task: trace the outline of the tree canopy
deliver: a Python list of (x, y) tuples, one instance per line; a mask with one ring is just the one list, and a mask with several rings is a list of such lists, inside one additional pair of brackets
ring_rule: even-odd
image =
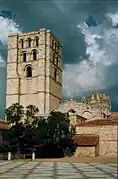
[(46, 145), (50, 144), (54, 144), (61, 148), (61, 147), (65, 150), (65, 152), (68, 147), (72, 148), (72, 137), (75, 133), (75, 129), (74, 128), (70, 126), (70, 122), (68, 114), (66, 114), (59, 112), (54, 112), (53, 110), (47, 118), (43, 117), (39, 117), (39, 108), (33, 105), (29, 105), (25, 108), (21, 105), (17, 103), (12, 105), (6, 109), (6, 119), (10, 122), (11, 126), (9, 130), (9, 141), (11, 145), (22, 146), (28, 146), (32, 147), (32, 145), (37, 144), (46, 144)]

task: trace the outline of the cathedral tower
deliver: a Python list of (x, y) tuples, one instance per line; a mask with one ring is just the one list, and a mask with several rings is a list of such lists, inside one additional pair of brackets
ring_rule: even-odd
[(40, 29), (39, 31), (20, 34), (9, 35), (8, 40), (8, 51), (7, 74), (7, 86), (6, 103), (6, 107), (8, 107), (14, 103), (19, 103), (25, 107), (30, 104), (34, 105), (38, 107), (41, 114), (48, 113), (53, 109), (57, 108), (62, 99), (62, 47), (59, 41), (53, 35), (50, 30)]

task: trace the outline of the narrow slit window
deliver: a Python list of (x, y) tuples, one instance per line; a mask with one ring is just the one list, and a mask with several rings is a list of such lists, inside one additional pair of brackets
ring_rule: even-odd
[(23, 62), (26, 62), (26, 52), (23, 52)]
[(60, 48), (58, 44), (57, 49), (57, 53), (59, 53)]
[(31, 39), (29, 37), (28, 42), (28, 47), (31, 47)]
[(52, 42), (52, 47), (54, 50), (55, 43), (53, 39)]
[(36, 48), (39, 44), (39, 38), (37, 37), (36, 36), (35, 40)]
[(57, 55), (56, 62), (57, 67), (58, 66), (59, 60), (58, 56)]
[(24, 48), (24, 43), (22, 38), (21, 41), (21, 48)]
[(55, 62), (55, 53), (53, 53), (53, 65)]
[(59, 52), (59, 46), (58, 44), (57, 49)]
[(57, 45), (55, 41), (55, 50), (57, 53)]
[(54, 74), (54, 79), (56, 82), (57, 78), (57, 69), (55, 67)]

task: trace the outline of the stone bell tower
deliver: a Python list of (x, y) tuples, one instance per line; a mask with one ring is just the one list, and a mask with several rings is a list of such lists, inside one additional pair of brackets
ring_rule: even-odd
[(9, 35), (8, 40), (8, 51), (7, 74), (7, 86), (6, 103), (6, 107), (8, 107), (14, 103), (19, 103), (25, 107), (30, 104), (34, 105), (38, 107), (41, 114), (49, 113), (53, 109), (57, 108), (62, 99), (62, 47), (60, 43), (49, 30), (44, 29), (40, 29), (39, 31), (20, 34)]

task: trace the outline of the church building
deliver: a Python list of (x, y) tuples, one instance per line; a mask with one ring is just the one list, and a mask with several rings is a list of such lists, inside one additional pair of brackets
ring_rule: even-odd
[(14, 103), (19, 103), (25, 107), (31, 104), (36, 106), (39, 108), (40, 114), (47, 114), (51, 111), (58, 107), (62, 99), (62, 46), (61, 44), (50, 31), (51, 30), (41, 29), (39, 31), (20, 34), (13, 34), (8, 36), (8, 50), (7, 73), (7, 84), (6, 103), (6, 107), (10, 106)]
[(7, 73), (7, 80), (6, 107), (10, 106), (14, 103), (19, 103), (25, 107), (31, 104), (37, 106), (39, 109), (39, 115), (44, 115), (44, 116), (48, 115), (53, 110), (59, 111), (64, 113), (68, 113), (73, 118), (73, 122), (98, 119), (108, 119), (111, 109), (110, 101), (109, 97), (108, 97), (96, 90), (93, 93), (86, 97), (82, 97), (82, 99), (78, 102), (75, 100), (71, 99), (65, 102), (62, 102), (62, 46), (59, 40), (56, 39), (56, 38), (50, 30), (42, 29), (38, 31), (19, 34), (10, 34), (8, 37), (8, 50)]

